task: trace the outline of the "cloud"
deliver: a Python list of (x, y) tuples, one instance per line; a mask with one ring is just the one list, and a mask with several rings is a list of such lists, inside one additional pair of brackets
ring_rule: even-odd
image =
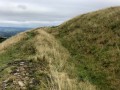
[(86, 0), (82, 1), (84, 0), (0, 0), (0, 25), (7, 26), (28, 26), (33, 27), (53, 25), (57, 25), (75, 16), (88, 12), (112, 6), (119, 6), (120, 4), (120, 0), (89, 0), (91, 1)]
[(18, 9), (19, 8), (24, 10), (28, 8), (24, 5), (18, 5)]
[(63, 22), (64, 21), (0, 21), (0, 25), (8, 27), (10, 26), (13, 27), (31, 27), (32, 24), (32, 27), (37, 27), (48, 26), (52, 26), (50, 25), (54, 26), (59, 24)]

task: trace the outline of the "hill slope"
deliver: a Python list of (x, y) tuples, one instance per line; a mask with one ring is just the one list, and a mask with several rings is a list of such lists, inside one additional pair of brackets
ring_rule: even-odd
[(45, 31), (47, 31), (50, 33), (51, 33), (56, 36), (57, 39), (61, 41), (63, 46), (70, 52), (72, 59), (72, 61), (69, 61), (75, 64), (77, 71), (76, 70), (77, 75), (79, 78), (79, 80), (87, 80), (96, 85), (102, 90), (119, 90), (120, 88), (120, 7), (113, 7), (108, 9), (100, 10), (95, 12), (84, 14), (80, 16), (74, 18), (66, 22), (59, 26), (50, 28)]
[[(34, 31), (27, 31), (29, 32), (22, 33), (7, 40), (1, 44), (0, 45), (2, 54), (1, 52), (0, 57), (0, 69), (1, 67), (0, 75), (2, 75), (0, 81), (0, 86), (2, 86), (1, 89), (7, 88), (9, 90), (13, 89), (17, 90), (22, 89), (36, 89), (36, 90), (40, 89), (44, 89), (46, 90), (47, 88), (51, 89), (54, 88), (52, 87), (57, 88), (57, 86), (52, 86), (50, 85), (55, 84), (57, 85), (57, 83), (51, 83), (51, 80), (54, 79), (52, 74), (53, 72), (56, 76), (57, 78), (57, 71), (62, 69), (62, 66), (65, 62), (68, 57), (67, 52), (63, 50), (65, 49), (59, 48), (59, 44), (57, 43), (53, 37), (43, 31), (38, 31), (32, 30)], [(47, 83), (49, 83), (49, 86), (47, 86)], [(64, 61), (64, 63), (62, 59), (66, 60)], [(57, 61), (53, 61), (56, 60), (57, 58)], [(58, 64), (63, 64), (61, 65)], [(2, 47), (3, 46), (5, 47)]]
[(95, 86), (90, 84), (89, 82), (84, 82), (78, 83), (76, 78), (70, 76), (73, 72), (72, 67), (74, 70), (74, 66), (69, 65), (68, 59), (70, 59), (70, 56), (68, 51), (51, 35), (47, 33), (41, 29), (37, 29), (33, 30), (21, 33), (8, 39), (2, 43), (0, 45), (0, 89), (10, 90), (56, 90), (79, 90), (84, 88), (85, 89), (89, 90), (89, 88), (92, 88), (92, 90), (95, 90)]

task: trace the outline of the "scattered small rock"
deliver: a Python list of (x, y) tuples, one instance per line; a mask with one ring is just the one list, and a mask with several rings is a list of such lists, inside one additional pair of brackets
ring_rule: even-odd
[(10, 80), (8, 79), (6, 80), (4, 80), (3, 83), (6, 83)]
[(14, 89), (15, 86), (16, 88), (17, 86), (18, 90), (28, 90), (27, 88), (29, 87), (25, 86), (29, 84), (32, 88), (33, 87), (40, 84), (40, 80), (35, 77), (34, 74), (36, 72), (37, 72), (39, 66), (40, 70), (42, 70), (41, 64), (39, 63), (33, 62), (32, 60), (30, 61), (28, 60), (24, 61), (26, 60), (22, 60), (20, 61), (15, 61), (7, 64), (9, 65), (6, 67), (5, 66), (3, 70), (9, 68), (10, 68), (11, 71), (9, 73), (10, 77), (9, 75), (8, 79), (4, 79), (1, 84), (1, 85), (3, 89), (4, 90), (8, 89), (9, 87)]
[(21, 63), (20, 62), (20, 66), (23, 66), (25, 64)]
[(20, 62), (20, 64), (24, 64), (26, 62)]
[(14, 73), (15, 76), (20, 74), (18, 73)]
[(17, 69), (16, 71), (19, 72), (21, 70)]

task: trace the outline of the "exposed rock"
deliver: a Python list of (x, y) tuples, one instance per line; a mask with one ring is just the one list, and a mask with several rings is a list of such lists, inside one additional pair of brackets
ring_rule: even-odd
[(25, 85), (22, 81), (18, 81), (19, 86), (24, 87)]
[(16, 71), (19, 72), (21, 70), (17, 69)]
[(24, 64), (26, 62), (20, 62), (20, 64)]
[(19, 73), (15, 73), (12, 75), (19, 75)]
[(5, 83), (6, 83), (10, 80), (8, 79), (7, 79), (2, 82)]
[(23, 66), (24, 64), (25, 63), (20, 63), (20, 66)]

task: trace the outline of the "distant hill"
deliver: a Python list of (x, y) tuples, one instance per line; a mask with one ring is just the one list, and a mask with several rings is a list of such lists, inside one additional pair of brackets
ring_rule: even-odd
[(30, 28), (17, 27), (0, 27), (0, 36), (5, 37), (10, 37), (16, 34), (30, 29)]
[(85, 14), (78, 16), (58, 26), (54, 27), (38, 28), (20, 33), (6, 40), (0, 44), (0, 90), (57, 90), (119, 90), (120, 86), (120, 29), (120, 7), (113, 7), (105, 9)]

